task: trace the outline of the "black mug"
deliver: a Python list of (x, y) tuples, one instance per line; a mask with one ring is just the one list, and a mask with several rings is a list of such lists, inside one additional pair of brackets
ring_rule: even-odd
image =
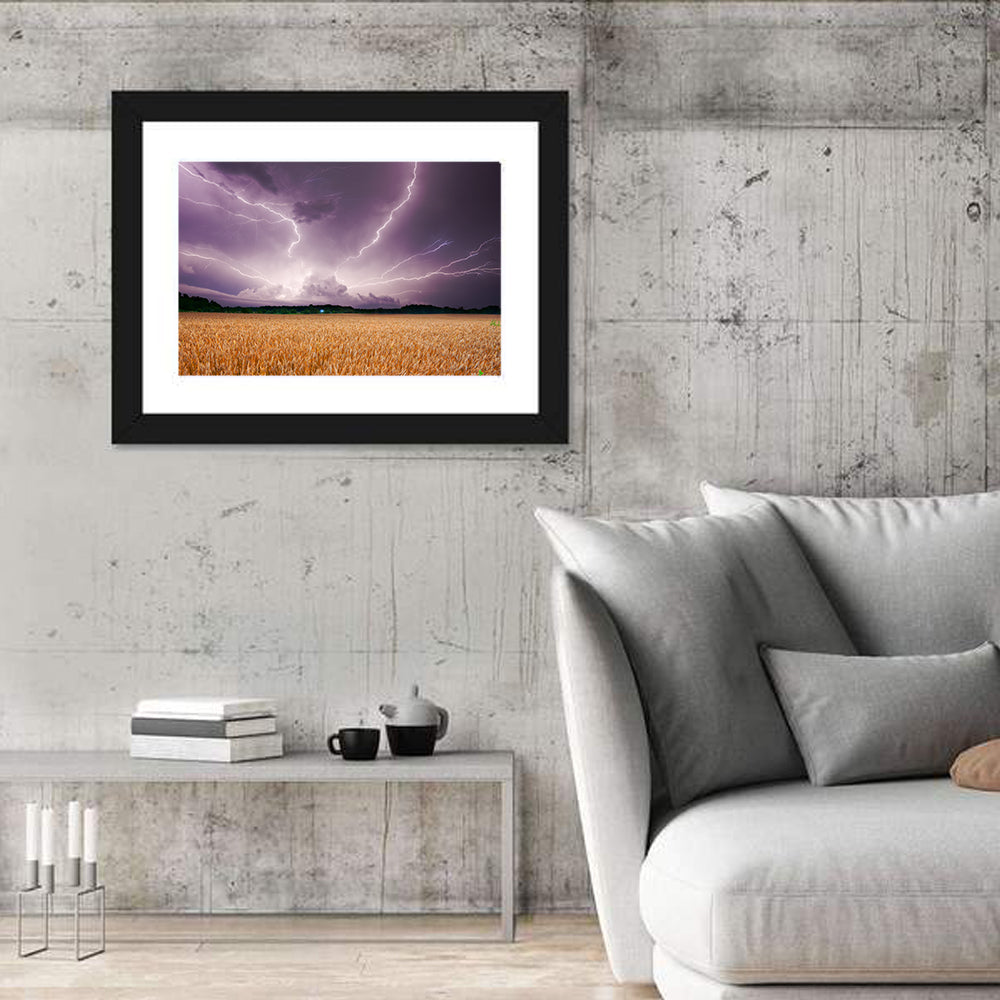
[(380, 739), (380, 729), (355, 727), (341, 729), (327, 738), (327, 745), (331, 754), (342, 756), (346, 760), (370, 760), (375, 758), (378, 751)]

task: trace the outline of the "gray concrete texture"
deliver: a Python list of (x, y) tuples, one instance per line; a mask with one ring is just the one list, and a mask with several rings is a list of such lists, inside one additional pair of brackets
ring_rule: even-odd
[[(1000, 444), (1000, 200), (993, 163), (1000, 154), (1000, 7), (974, 3), (682, 3), (4, 4), (0, 9), (0, 254), (2, 337), (0, 536), (0, 748), (124, 748), (128, 714), (138, 697), (174, 691), (236, 689), (279, 698), (290, 747), (316, 747), (333, 727), (374, 716), (374, 705), (415, 681), (454, 712), (448, 746), (518, 751), (520, 904), (538, 910), (588, 906), (589, 890), (551, 650), (546, 591), (550, 559), (530, 514), (537, 503), (614, 516), (697, 511), (699, 478), (758, 488), (852, 494), (954, 492), (996, 486)], [(116, 89), (565, 88), (571, 93), (572, 442), (569, 447), (110, 447), (109, 442), (110, 292), (110, 90)], [(497, 795), (472, 788), (181, 786), (6, 788), (0, 800), (0, 886), (18, 873), (24, 798), (83, 794), (102, 803), (110, 906), (188, 910), (481, 910), (498, 903)]]

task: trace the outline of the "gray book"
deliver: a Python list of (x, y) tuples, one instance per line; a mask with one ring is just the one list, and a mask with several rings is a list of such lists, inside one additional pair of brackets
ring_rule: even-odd
[(175, 736), (181, 737), (226, 738), (249, 736), (276, 732), (276, 718), (272, 715), (264, 715), (253, 718), (234, 720), (212, 720), (146, 716), (134, 715), (131, 720), (131, 734), (136, 735)]

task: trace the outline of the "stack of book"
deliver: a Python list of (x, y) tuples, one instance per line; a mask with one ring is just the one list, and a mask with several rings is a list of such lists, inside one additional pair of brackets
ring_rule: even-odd
[(283, 756), (283, 735), (277, 731), (275, 702), (267, 699), (179, 697), (140, 700), (131, 721), (131, 757), (222, 762), (237, 762)]

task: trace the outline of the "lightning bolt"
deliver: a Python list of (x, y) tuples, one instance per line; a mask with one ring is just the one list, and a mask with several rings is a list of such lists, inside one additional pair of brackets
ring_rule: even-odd
[(410, 199), (416, 178), (418, 163), (415, 162), (413, 166), (413, 175), (407, 187), (405, 196), (402, 201), (391, 210), (387, 218), (379, 228), (370, 243), (365, 245), (356, 254), (344, 259), (341, 264), (351, 260), (359, 258), (365, 251), (378, 242), (382, 232), (389, 224), (392, 220), (396, 212), (406, 204)]
[(379, 276), (384, 279), (390, 273), (407, 262), (417, 257), (432, 254), (444, 247), (451, 245), (453, 241), (447, 240), (442, 240), (429, 249), (412, 255), (400, 261), (389, 268)]
[[(213, 203), (200, 201), (184, 196), (179, 196), (179, 200), (188, 202), (197, 205), (209, 207), (219, 210), (235, 217), (244, 219), (248, 221), (276, 225), (285, 220), (279, 219), (264, 219), (252, 217), (247, 215), (229, 210), (220, 205)], [(262, 205), (259, 207), (267, 207)]]
[(292, 250), (301, 240), (301, 235), (297, 224), (294, 219), (262, 203), (252, 203), (231, 189), (203, 175), (200, 171), (189, 169), (185, 163), (178, 163), (179, 167), (191, 175), (221, 190), (225, 193), (250, 207), (260, 207), (278, 217), (279, 220), (291, 223), (296, 238), (288, 245), (287, 253), (290, 257)]
[(251, 279), (255, 278), (270, 282), (268, 278), (259, 272), (255, 274), (251, 274), (245, 271), (229, 262), (216, 257), (181, 250), (179, 253), (185, 256), (193, 257), (222, 264), (242, 275)]
[(484, 241), (473, 251), (463, 258), (449, 262), (448, 264), (443, 265), (443, 267), (448, 267), (456, 263), (461, 263), (472, 258), (482, 251), (482, 249), (490, 243), (500, 239), (499, 234)]
[(479, 246), (464, 257), (456, 259), (445, 264), (439, 269), (419, 275), (402, 276), (381, 280), (364, 281), (346, 287), (350, 289), (392, 283), (402, 280), (422, 280), (435, 276), (459, 276), (469, 274), (488, 274), (499, 273), (500, 269), (490, 261), (472, 268), (460, 271), (449, 271), (445, 269), (469, 260), (480, 253), (489, 244), (501, 238), (498, 236), (494, 236), (482, 242)]

